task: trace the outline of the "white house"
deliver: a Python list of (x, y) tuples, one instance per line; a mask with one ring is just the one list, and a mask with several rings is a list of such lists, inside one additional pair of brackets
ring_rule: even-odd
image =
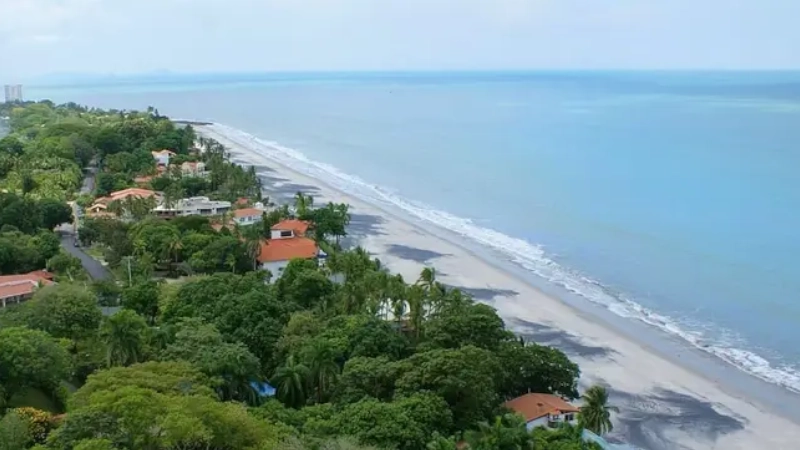
[(151, 153), (155, 160), (157, 165), (169, 166), (170, 158), (175, 155), (175, 153), (166, 149), (156, 151), (152, 151)]
[(154, 213), (162, 217), (173, 217), (180, 216), (201, 215), (208, 216), (215, 215), (219, 215), (230, 211), (231, 207), (231, 203), (227, 201), (214, 201), (202, 196), (182, 199), (177, 201), (173, 206), (169, 207), (162, 203), (154, 209)]
[(527, 428), (530, 430), (537, 427), (542, 427), (555, 428), (564, 424), (577, 425), (577, 416), (580, 411), (578, 407), (570, 404), (558, 396), (550, 394), (533, 393), (532, 392), (503, 403), (505, 407), (513, 411), (525, 419)]
[(233, 215), (232, 221), (240, 226), (244, 226), (262, 222), (264, 210), (257, 208), (244, 208), (242, 209), (238, 209), (233, 211), (232, 215)]
[(185, 162), (181, 164), (181, 171), (183, 176), (192, 177), (205, 177), (210, 173), (206, 171), (206, 165), (202, 162)]
[(297, 220), (285, 220), (273, 226), (271, 230), (271, 238), (262, 242), (258, 261), (263, 269), (268, 270), (277, 277), (292, 259), (315, 259), (321, 263), (327, 256), (323, 251), (319, 249), (314, 240), (304, 237), (309, 227), (309, 222)]

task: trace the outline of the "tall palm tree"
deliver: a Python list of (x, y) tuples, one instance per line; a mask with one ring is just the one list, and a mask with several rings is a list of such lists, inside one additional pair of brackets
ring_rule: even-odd
[(608, 405), (608, 392), (604, 387), (596, 385), (589, 388), (583, 396), (584, 403), (578, 416), (580, 425), (589, 430), (599, 435), (607, 433), (613, 430), (613, 425), (611, 421), (611, 412), (619, 412), (618, 408), (614, 406)]
[(293, 407), (301, 407), (306, 401), (306, 384), (310, 371), (307, 366), (297, 361), (294, 355), (290, 355), (283, 366), (277, 369), (273, 375), (271, 382), (277, 386), (277, 396), (287, 405)]
[(314, 200), (311, 195), (306, 195), (301, 192), (297, 192), (295, 196), (295, 208), (298, 218), (304, 217), (310, 210), (313, 205)]
[(144, 350), (144, 342), (143, 337), (147, 328), (146, 321), (131, 310), (124, 310), (110, 317), (104, 324), (101, 333), (107, 347), (106, 361), (109, 367), (118, 366), (124, 366), (139, 362), (142, 358)]
[(330, 391), (340, 372), (340, 368), (336, 361), (337, 354), (330, 342), (325, 340), (317, 340), (306, 350), (305, 357), (306, 362), (310, 370), (310, 381), (316, 392), (316, 399), (318, 403), (323, 403), (324, 398)]

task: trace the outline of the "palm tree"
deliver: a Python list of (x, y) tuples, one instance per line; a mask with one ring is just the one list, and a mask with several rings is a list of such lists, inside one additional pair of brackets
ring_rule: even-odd
[(515, 414), (508, 414), (496, 417), (494, 421), (490, 424), (486, 422), (480, 422), (477, 429), (467, 433), (467, 441), (471, 450), (525, 450), (534, 448), (534, 443), (533, 438), (527, 429), (525, 421), (519, 416)]
[(314, 198), (310, 195), (306, 195), (301, 192), (297, 192), (295, 196), (295, 205), (296, 215), (300, 218), (304, 217), (309, 211), (313, 204)]
[(118, 313), (108, 318), (103, 327), (101, 334), (107, 346), (106, 362), (109, 367), (118, 366), (124, 366), (136, 363), (141, 360), (143, 352), (143, 337), (146, 330), (147, 326), (144, 320), (134, 312), (129, 310), (123, 310)]
[(337, 354), (329, 341), (321, 340), (317, 340), (306, 350), (305, 357), (307, 363), (310, 370), (310, 380), (316, 391), (317, 403), (323, 403), (323, 398), (331, 389), (332, 385), (339, 376), (340, 368), (336, 361)]
[(303, 405), (306, 400), (306, 382), (310, 373), (309, 368), (305, 365), (296, 361), (294, 355), (290, 355), (283, 366), (277, 369), (273, 375), (271, 382), (277, 386), (277, 395), (283, 402), (292, 407), (298, 407)]
[(611, 411), (618, 412), (618, 408), (614, 406), (608, 405), (608, 392), (603, 386), (596, 385), (589, 388), (583, 396), (584, 404), (581, 408), (578, 418), (581, 426), (599, 435), (607, 433), (613, 430), (613, 425), (610, 419), (611, 415)]
[(455, 439), (451, 437), (452, 438), (447, 438), (441, 435), (437, 432), (434, 432), (432, 436), (431, 440), (426, 446), (427, 450), (456, 450), (458, 447)]

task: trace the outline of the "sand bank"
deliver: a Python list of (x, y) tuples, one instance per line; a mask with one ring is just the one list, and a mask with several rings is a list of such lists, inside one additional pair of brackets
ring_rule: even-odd
[[(800, 449), (800, 425), (776, 413), (774, 407), (751, 399), (748, 391), (694, 371), (675, 361), (681, 356), (661, 354), (646, 343), (616, 329), (600, 318), (574, 308), (555, 296), (547, 295), (511, 272), (500, 267), (440, 229), (411, 221), (394, 211), (346, 194), (323, 181), (293, 170), (263, 150), (263, 144), (242, 133), (230, 133), (229, 127), (197, 126), (198, 133), (215, 139), (229, 148), (234, 161), (256, 167), (271, 195), (278, 201), (288, 201), (298, 190), (314, 195), (317, 202), (346, 202), (352, 206), (351, 242), (365, 247), (393, 271), (401, 274), (408, 280), (415, 280), (424, 266), (435, 266), (440, 281), (448, 285), (460, 287), (482, 301), (492, 304), (513, 330), (536, 341), (559, 347), (580, 364), (583, 373), (581, 384), (603, 383), (611, 388), (612, 402), (622, 410), (614, 419), (616, 428), (608, 440), (619, 439), (640, 447), (653, 450), (692, 449)], [(797, 397), (787, 394), (776, 401), (797, 402)], [(699, 357), (687, 349), (686, 360)], [(753, 379), (753, 386), (763, 385)]]

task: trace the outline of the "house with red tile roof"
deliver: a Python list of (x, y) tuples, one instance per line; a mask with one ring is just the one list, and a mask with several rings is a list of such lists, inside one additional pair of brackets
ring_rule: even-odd
[(310, 226), (309, 222), (297, 220), (285, 220), (271, 227), (271, 239), (262, 241), (260, 252), (257, 259), (263, 269), (268, 270), (277, 277), (292, 259), (315, 259), (321, 263), (328, 256), (317, 245), (315, 241), (306, 237), (305, 234)]
[(577, 416), (580, 411), (578, 407), (570, 404), (560, 397), (552, 394), (533, 393), (529, 393), (503, 403), (505, 407), (513, 411), (524, 418), (529, 430), (541, 426), (553, 428), (565, 424), (569, 424), (573, 425), (577, 424)]
[(25, 274), (0, 276), (0, 308), (4, 308), (8, 305), (17, 304), (29, 299), (39, 287), (54, 284), (52, 274), (45, 271), (35, 271)]

